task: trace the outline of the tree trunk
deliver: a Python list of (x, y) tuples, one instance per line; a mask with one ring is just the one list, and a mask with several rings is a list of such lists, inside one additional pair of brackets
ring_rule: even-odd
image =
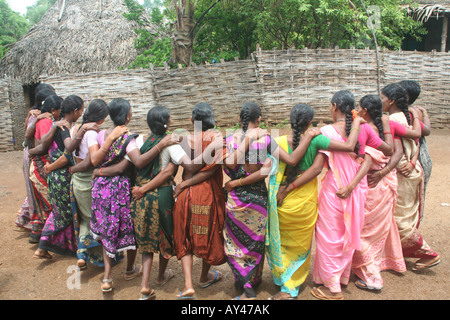
[(446, 16), (444, 16), (443, 20), (443, 24), (441, 38), (441, 52), (446, 52), (446, 46), (448, 34), (448, 17)]
[(193, 42), (194, 34), (191, 32), (195, 25), (194, 16), (195, 5), (190, 1), (181, 1), (181, 6), (176, 6), (177, 19), (176, 26), (173, 39), (172, 38), (173, 56), (177, 64), (181, 64), (186, 66), (190, 66), (192, 62)]

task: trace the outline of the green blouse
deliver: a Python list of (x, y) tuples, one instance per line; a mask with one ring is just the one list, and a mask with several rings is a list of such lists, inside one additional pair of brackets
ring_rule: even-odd
[[(320, 134), (312, 139), (307, 150), (306, 151), (303, 157), (298, 164), (298, 169), (302, 171), (304, 171), (311, 167), (317, 154), (318, 150), (327, 150), (329, 146), (330, 142), (330, 138)], [(293, 151), (290, 145), (288, 143), (289, 149), (289, 150), (290, 155)]]

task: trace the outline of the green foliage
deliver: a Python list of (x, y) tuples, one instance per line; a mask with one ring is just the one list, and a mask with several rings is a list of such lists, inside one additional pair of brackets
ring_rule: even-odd
[[(167, 28), (164, 23), (164, 15), (157, 6), (151, 7), (150, 20), (151, 23), (158, 26), (158, 30), (156, 34), (153, 34), (145, 28), (146, 22), (142, 16), (146, 9), (135, 0), (125, 0), (125, 3), (128, 9), (128, 13), (124, 13), (124, 16), (129, 20), (137, 22), (142, 28), (136, 28), (135, 31), (138, 36), (135, 42), (135, 48), (140, 51), (140, 52), (135, 61), (128, 66), (132, 69), (139, 68), (150, 68), (150, 64), (156, 67), (162, 66), (170, 61), (172, 53), (171, 41), (169, 37), (165, 36), (166, 31)], [(143, 4), (151, 5), (153, 4), (148, 1)]]
[(23, 36), (27, 31), (29, 27), (28, 21), (23, 17), (17, 13), (11, 10), (9, 6), (5, 0), (0, 0), (0, 59), (7, 53), (11, 46)]
[(56, 1), (57, 0), (37, 0), (37, 1), (34, 5), (27, 7), (27, 11), (25, 16), (28, 21), (29, 21), (31, 27), (32, 26), (36, 24), (40, 21), (42, 17), (48, 10)]
[[(368, 47), (374, 48), (375, 44), (365, 7), (370, 9), (369, 16), (376, 19), (374, 30), (379, 46), (392, 50), (399, 50), (406, 36), (411, 36), (418, 40), (427, 32), (422, 24), (407, 16), (402, 8), (415, 0), (364, 0), (365, 8), (360, 0), (197, 0), (195, 8), (194, 20), (197, 24), (192, 33), (194, 41), (192, 59), (195, 64), (220, 62), (220, 60), (231, 61), (238, 57), (246, 60), (259, 44), (263, 50), (297, 48), (347, 48), (354, 47), (360, 49)], [(148, 55), (154, 55), (153, 61), (162, 61), (169, 56), (169, 41), (161, 41), (154, 50), (149, 50), (154, 44), (155, 35), (142, 34), (136, 45)], [(159, 15), (152, 11), (156, 24), (163, 26), (165, 20), (175, 24), (177, 18), (174, 8), (168, 5), (174, 1), (146, 0), (144, 4), (150, 11), (165, 5), (166, 9), (162, 14), (158, 9)], [(139, 64), (145, 65), (148, 60), (140, 58)]]
[[(298, 48), (332, 48), (336, 46), (343, 48), (355, 47), (357, 48), (374, 47), (372, 33), (368, 25), (368, 17), (360, 0), (351, 1), (345, 0), (287, 0), (273, 1), (254, 0), (261, 5), (261, 11), (255, 18), (258, 24), (258, 40), (264, 50), (274, 47), (284, 49), (293, 47)], [(399, 6), (405, 1), (393, 0), (364, 0), (365, 7), (376, 6), (380, 13), (376, 33), (379, 45), (391, 49), (399, 49), (403, 38), (407, 33), (418, 36), (424, 32), (418, 23), (407, 17)], [(377, 19), (372, 11), (371, 16)]]

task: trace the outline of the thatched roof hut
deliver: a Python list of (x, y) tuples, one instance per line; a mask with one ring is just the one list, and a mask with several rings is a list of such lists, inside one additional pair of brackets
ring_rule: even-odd
[(77, 73), (118, 70), (120, 68), (126, 68), (136, 57), (138, 53), (134, 47), (136, 36), (134, 29), (138, 25), (122, 16), (128, 9), (122, 0), (58, 0), (48, 11), (37, 25), (31, 28), (25, 36), (19, 41), (14, 46), (0, 62), (0, 74), (19, 80), (24, 85), (29, 85), (37, 83), (40, 76), (70, 73)]
[(449, 39), (448, 35), (449, 31), (449, 25), (448, 21), (450, 16), (450, 0), (421, 0), (417, 1), (418, 7), (408, 7), (408, 14), (414, 19), (423, 23), (427, 30), (429, 35), (427, 40), (428, 44), (428, 49), (438, 50), (445, 53), (449, 47)]

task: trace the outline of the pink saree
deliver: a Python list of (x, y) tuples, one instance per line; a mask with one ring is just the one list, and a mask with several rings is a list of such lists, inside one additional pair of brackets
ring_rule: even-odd
[[(316, 249), (313, 276), (314, 283), (323, 284), (334, 293), (341, 292), (341, 284), (348, 285), (351, 269), (351, 264), (354, 251), (361, 249), (360, 233), (364, 223), (364, 204), (368, 190), (367, 179), (363, 178), (347, 199), (340, 199), (335, 195), (339, 188), (349, 184), (356, 174), (360, 166), (353, 153), (320, 151), (328, 155), (328, 165), (329, 169), (322, 181), (322, 185), (319, 197), (319, 212), (315, 231)], [(334, 140), (345, 141), (331, 124), (321, 128), (322, 134)]]
[[(383, 281), (380, 272), (384, 270), (393, 270), (397, 272), (406, 272), (406, 267), (402, 251), (402, 246), (398, 229), (394, 217), (395, 206), (397, 199), (397, 177), (395, 169), (381, 179), (377, 186), (369, 189), (364, 209), (364, 225), (361, 235), (361, 250), (355, 251), (353, 259), (352, 271), (369, 287), (380, 289), (383, 287)], [(372, 158), (372, 164), (371, 171), (378, 171), (385, 167), (391, 158), (385, 156), (381, 151), (367, 146), (365, 150)]]

